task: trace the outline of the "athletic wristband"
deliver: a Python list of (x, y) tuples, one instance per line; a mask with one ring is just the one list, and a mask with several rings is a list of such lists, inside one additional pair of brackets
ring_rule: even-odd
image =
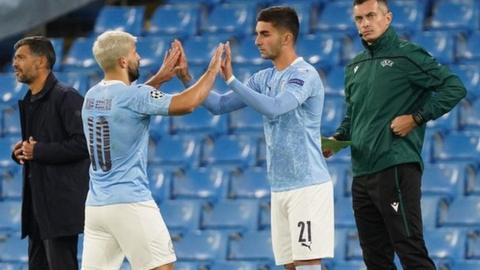
[(422, 115), (418, 112), (417, 112), (413, 114), (412, 115), (413, 119), (417, 125), (418, 126), (424, 125), (425, 121)]

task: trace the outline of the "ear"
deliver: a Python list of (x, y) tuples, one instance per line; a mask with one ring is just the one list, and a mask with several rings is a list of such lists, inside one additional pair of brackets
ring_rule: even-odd
[(47, 58), (46, 56), (40, 56), (37, 58), (38, 60), (39, 67), (47, 69), (50, 69)]
[(123, 69), (127, 68), (128, 66), (128, 62), (126, 58), (127, 57), (119, 57), (117, 61), (119, 66)]
[(293, 34), (289, 32), (285, 32), (283, 35), (282, 42), (284, 45), (292, 44), (294, 43), (293, 40)]
[(393, 15), (391, 11), (390, 11), (385, 15), (387, 16), (385, 16), (389, 25), (390, 25), (393, 19)]

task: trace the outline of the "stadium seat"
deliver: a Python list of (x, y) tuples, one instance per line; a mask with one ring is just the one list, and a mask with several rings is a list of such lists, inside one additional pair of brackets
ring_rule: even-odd
[(436, 0), (433, 5), (432, 12), (432, 17), (430, 23), (427, 25), (431, 28), (436, 29), (452, 29), (457, 30), (470, 31), (477, 27), (478, 27), (478, 15), (476, 11), (478, 10), (478, 2), (471, 0)]
[(348, 194), (345, 190), (346, 188), (346, 178), (348, 174), (346, 173), (350, 170), (350, 165), (343, 164), (329, 163), (328, 166), (327, 166), (333, 183), (334, 185), (334, 192), (335, 198), (344, 197)]
[(28, 240), (26, 239), (21, 240), (19, 235), (15, 234), (4, 241), (0, 243), (0, 262), (18, 262), (16, 263), (24, 262), (28, 261), (27, 249), (28, 250), (27, 246)]
[(448, 196), (452, 198), (463, 195), (464, 191), (465, 170), (465, 166), (461, 166), (461, 164), (426, 164), (424, 168), (422, 180), (422, 194), (440, 195), (444, 195)]
[(474, 164), (473, 164), (466, 167), (466, 191), (467, 195), (480, 195), (480, 168)]
[[(232, 62), (236, 64), (247, 65), (252, 65), (257, 66), (264, 65), (268, 64), (268, 61), (262, 58), (260, 54), (259, 50), (255, 43), (255, 37), (247, 36), (237, 42), (233, 42), (231, 45), (232, 55)], [(260, 70), (260, 68), (256, 68), (255, 70)]]
[(475, 231), (471, 231), (467, 233), (467, 244), (466, 255), (466, 259), (471, 259), (480, 260), (480, 231), (476, 230)]
[(451, 33), (442, 31), (426, 31), (422, 32), (418, 32), (412, 37), (412, 42), (416, 43), (420, 45), (442, 64), (449, 64), (454, 62), (454, 40)]
[(243, 231), (248, 230), (252, 231), (258, 228), (259, 220), (258, 222), (259, 214), (259, 204), (257, 200), (224, 200), (213, 204), (209, 204), (208, 206), (204, 206), (201, 217), (201, 229), (224, 229), (241, 230)]
[[(24, 269), (20, 263), (6, 263), (0, 262), (0, 269), (5, 270), (20, 270)], [(26, 267), (25, 269), (27, 269)]]
[(299, 37), (296, 46), (298, 54), (302, 56), (304, 60), (314, 65), (327, 66), (334, 66), (340, 64), (341, 57), (340, 42), (338, 37), (334, 35), (324, 34), (310, 35), (304, 35)]
[(335, 96), (327, 95), (325, 96), (323, 112), (322, 114), (321, 131), (322, 136), (327, 137), (333, 135), (338, 127), (339, 127), (345, 116), (345, 98), (340, 96)]
[(200, 6), (195, 4), (191, 5), (166, 5), (157, 7), (150, 21), (150, 26), (148, 30), (148, 35), (155, 35), (170, 36), (180, 38), (188, 36), (193, 36), (197, 34), (199, 21), (198, 14), (200, 14)]
[(255, 154), (256, 145), (252, 142), (250, 137), (238, 136), (231, 135), (229, 136), (222, 136), (218, 137), (213, 140), (207, 140), (203, 142), (201, 161), (202, 166), (208, 166), (213, 165), (217, 166), (238, 167), (245, 167), (253, 164), (254, 162), (253, 158)]
[(0, 230), (9, 231), (16, 231), (20, 230), (21, 212), (21, 202), (17, 201), (0, 201)]
[[(325, 89), (325, 93), (328, 95), (335, 95), (344, 96), (344, 71), (345, 71), (344, 67), (340, 66), (335, 66), (327, 73), (326, 78), (323, 82), (324, 84)], [(329, 96), (326, 96), (326, 100), (328, 100)]]
[(269, 230), (271, 225), (271, 204), (270, 199), (264, 199), (260, 201), (260, 218), (259, 229), (262, 230)]
[(352, 201), (350, 197), (337, 197), (334, 204), (335, 209), (334, 213), (335, 217), (335, 226), (340, 228), (345, 227), (355, 227), (355, 222), (352, 205)]
[(466, 37), (462, 37), (457, 41), (456, 52), (456, 56), (459, 60), (467, 62), (474, 61), (478, 63), (480, 59), (480, 48), (478, 45), (478, 40), (480, 40), (480, 31), (477, 31)]
[(439, 131), (444, 131), (457, 130), (459, 126), (459, 111), (458, 107), (454, 107), (450, 112), (448, 112), (439, 118), (438, 119), (427, 122), (427, 126), (430, 130)]
[(200, 211), (202, 202), (197, 200), (184, 200), (177, 199), (173, 200), (167, 200), (163, 201), (160, 205), (160, 209), (163, 217), (166, 224), (169, 229), (173, 229), (185, 231), (190, 230), (196, 230), (199, 228), (200, 216)]
[(219, 231), (212, 231), (204, 230), (202, 231), (190, 231), (182, 235), (178, 238), (173, 238), (176, 256), (180, 260), (190, 261), (194, 260), (199, 261), (208, 261), (223, 260), (226, 258), (227, 242), (228, 235)]
[(314, 31), (311, 30), (312, 26), (312, 13), (317, 9), (315, 1), (307, 1), (289, 0), (291, 1), (285, 0), (281, 0), (274, 5), (283, 5), (288, 6), (296, 10), (299, 20), (300, 26), (299, 35), (308, 34)]
[(226, 35), (221, 35), (215, 34), (217, 35), (192, 36), (185, 40), (183, 44), (184, 49), (188, 54), (188, 60), (190, 64), (202, 66), (206, 67), (209, 62), (214, 51), (220, 42), (224, 43), (229, 40), (230, 36)]
[(448, 200), (444, 197), (437, 195), (424, 195), (421, 199), (422, 220), (424, 228), (437, 228), (438, 224), (439, 213), (447, 208), (447, 202)]
[(164, 83), (160, 86), (160, 90), (163, 92), (171, 94), (173, 94), (182, 92), (185, 88), (185, 87), (181, 81), (176, 77)]
[(461, 103), (460, 108), (460, 126), (465, 129), (471, 129), (480, 130), (480, 99), (477, 99), (477, 100), (473, 102), (465, 101)]
[(161, 140), (160, 139), (164, 136), (170, 136), (170, 124), (171, 118), (167, 116), (155, 115), (150, 118), (150, 124), (149, 129), (151, 138), (155, 141)]
[(255, 7), (246, 3), (240, 4), (225, 4), (215, 5), (208, 15), (202, 20), (201, 27), (201, 31), (205, 33), (231, 33), (234, 35), (248, 35), (253, 34), (255, 14)]
[(77, 38), (73, 43), (65, 57), (63, 65), (63, 71), (90, 71), (88, 72), (101, 70), (94, 58), (92, 51), (92, 47), (94, 42), (94, 38)]
[(450, 269), (453, 270), (476, 270), (480, 269), (480, 260), (455, 260), (455, 261), (451, 267)]
[(12, 106), (16, 106), (18, 100), (23, 98), (29, 88), (24, 84), (17, 82), (16, 78), (13, 74), (9, 73), (0, 73), (0, 108), (3, 108)]
[(452, 133), (442, 136), (435, 136), (434, 139), (433, 152), (433, 156), (436, 161), (480, 161), (480, 149), (477, 149), (477, 147), (480, 142), (480, 138), (474, 135), (470, 136), (462, 133)]
[(205, 269), (205, 267), (203, 267), (202, 263), (201, 263), (194, 261), (188, 262), (190, 261), (179, 261), (175, 262), (175, 270), (194, 270)]
[(190, 137), (172, 136), (164, 136), (155, 146), (155, 151), (149, 154), (149, 161), (155, 164), (174, 166), (178, 167), (182, 167), (195, 166), (198, 162), (198, 156), (197, 143), (196, 139)]
[(210, 270), (255, 270), (259, 269), (258, 267), (258, 263), (249, 261), (220, 261), (218, 262), (214, 262), (209, 269)]
[(85, 95), (88, 89), (88, 79), (86, 73), (79, 71), (77, 72), (56, 72), (55, 75), (58, 80), (59, 81), (65, 85), (68, 86), (75, 88), (83, 97)]
[(51, 38), (50, 40), (53, 46), (56, 58), (56, 60), (53, 69), (54, 71), (58, 71), (61, 70), (61, 66), (63, 59), (63, 53), (64, 39), (62, 38)]
[(94, 28), (94, 32), (98, 35), (108, 30), (119, 30), (127, 32), (135, 36), (139, 36), (142, 32), (144, 19), (145, 7), (141, 6), (104, 6), (100, 12), (97, 18)]
[(191, 113), (183, 116), (179, 116), (171, 118), (171, 127), (170, 131), (174, 134), (200, 134), (207, 135), (205, 134), (213, 135), (222, 134), (226, 133), (227, 127), (227, 116), (223, 115), (214, 115), (205, 108), (201, 107), (196, 109)]
[(10, 167), (0, 168), (0, 182), (1, 186), (0, 188), (1, 194), (0, 198), (7, 199), (20, 199), (22, 195), (22, 191), (23, 183), (22, 173), (21, 169), (17, 166)]
[(19, 111), (18, 106), (13, 105), (6, 108), (0, 111), (1, 115), (0, 120), (3, 119), (3, 120), (0, 126), (1, 126), (1, 135), (4, 136), (9, 136), (14, 137), (20, 139), (21, 135), (20, 120), (20, 115)]
[(228, 198), (264, 198), (270, 196), (270, 185), (267, 178), (267, 174), (265, 169), (261, 168), (250, 168), (243, 171), (238, 171), (231, 174), (228, 191)]
[(273, 260), (273, 253), (271, 243), (271, 237), (269, 229), (264, 231), (249, 231), (237, 237), (233, 237), (230, 239), (228, 251), (228, 260)]
[(480, 226), (480, 196), (468, 196), (464, 197), (458, 197), (451, 202), (446, 211), (441, 211), (440, 220), (440, 225), (445, 226)]
[(170, 47), (170, 42), (173, 40), (169, 38), (153, 37), (143, 37), (138, 39), (136, 45), (137, 53), (141, 56), (140, 63), (140, 67), (144, 68), (152, 73), (152, 74), (156, 72), (163, 62), (164, 56), (167, 51)]
[(248, 106), (246, 107), (232, 112), (228, 114), (228, 129), (230, 133), (240, 134), (243, 133), (259, 133), (263, 131), (263, 122), (262, 115), (250, 107)]
[(5, 138), (0, 137), (0, 168), (5, 167), (9, 167), (18, 165), (12, 160), (11, 156), (14, 145), (19, 139), (20, 138), (15, 138), (3, 137)]
[(150, 164), (147, 171), (149, 182), (149, 186), (154, 200), (158, 203), (164, 200), (170, 198), (170, 194), (169, 194), (171, 186), (172, 179), (172, 175), (176, 169), (171, 170), (167, 169), (160, 165)]
[(393, 19), (392, 24), (395, 29), (401, 31), (415, 32), (422, 31), (424, 17), (425, 15), (425, 8), (426, 4), (422, 1), (410, 0), (404, 1), (393, 1), (389, 2), (389, 8), (393, 14)]
[(339, 228), (335, 227), (334, 238), (334, 260), (337, 261), (343, 261), (347, 260), (346, 254), (347, 250), (348, 245), (347, 247), (348, 240), (351, 236), (351, 229)]
[(362, 250), (360, 246), (358, 231), (354, 230), (350, 230), (348, 234), (346, 240), (345, 244), (346, 244), (345, 258), (348, 260), (361, 260), (363, 259), (363, 255)]
[(349, 37), (345, 37), (341, 39), (342, 45), (342, 55), (341, 60), (342, 58), (342, 63), (348, 64), (352, 59), (365, 50), (365, 48), (362, 43), (362, 39), (356, 35), (355, 34), (353, 38)]
[(334, 267), (331, 269), (334, 270), (367, 270), (367, 268), (364, 263), (365, 262), (357, 260), (355, 261), (341, 261), (335, 262)]
[(319, 12), (317, 20), (314, 24), (314, 29), (317, 33), (330, 32), (334, 32), (338, 31), (352, 34), (356, 32), (354, 24), (352, 21), (352, 2), (347, 0), (343, 0), (341, 1), (327, 1), (323, 9)]
[(471, 100), (475, 100), (476, 98), (480, 97), (480, 64), (475, 62), (470, 64), (450, 65), (451, 70), (454, 74), (458, 75), (460, 79), (464, 84), (467, 90), (467, 98)]
[(427, 249), (431, 258), (434, 259), (461, 258), (465, 257), (465, 235), (462, 229), (454, 228), (437, 228), (433, 229), (426, 229), (424, 232), (424, 237)]
[(177, 172), (173, 174), (171, 189), (171, 198), (176, 199), (178, 198), (183, 199), (209, 199), (216, 200), (224, 196), (227, 183), (227, 175), (221, 170), (213, 168), (201, 168), (199, 169), (187, 170), (184, 172)]

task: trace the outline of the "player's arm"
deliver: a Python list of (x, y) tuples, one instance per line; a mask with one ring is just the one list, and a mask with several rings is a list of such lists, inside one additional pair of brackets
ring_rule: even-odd
[(173, 78), (180, 67), (177, 65), (179, 60), (180, 54), (181, 54), (179, 46), (179, 41), (175, 39), (172, 43), (171, 47), (165, 54), (163, 62), (157, 73), (150, 78), (145, 84), (153, 87), (158, 89), (162, 83), (168, 81)]

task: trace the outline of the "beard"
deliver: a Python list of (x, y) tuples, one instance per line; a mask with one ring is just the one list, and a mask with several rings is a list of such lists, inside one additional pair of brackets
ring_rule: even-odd
[(16, 71), (15, 75), (18, 82), (26, 84), (30, 84), (33, 80), (33, 78), (22, 72), (18, 73)]
[(128, 76), (130, 83), (134, 82), (135, 81), (139, 78), (139, 63), (137, 63), (137, 65), (132, 67), (132, 65), (128, 65)]

